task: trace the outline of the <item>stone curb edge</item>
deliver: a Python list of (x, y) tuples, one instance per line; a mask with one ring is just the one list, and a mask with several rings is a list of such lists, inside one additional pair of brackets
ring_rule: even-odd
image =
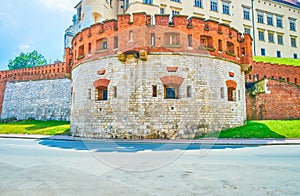
[[(300, 138), (298, 139), (270, 139), (272, 138), (264, 139), (222, 139), (208, 138), (204, 138), (206, 139), (188, 140), (163, 140), (159, 139), (155, 140), (113, 140), (115, 142), (140, 143), (167, 143), (171, 144), (186, 143), (196, 144), (199, 143), (203, 144), (226, 145), (300, 145)], [(64, 135), (48, 136), (44, 135), (40, 135), (12, 134), (0, 134), (0, 138), (23, 139), (51, 140), (72, 141), (82, 141), (83, 139), (83, 138), (75, 137)], [(85, 142), (100, 141), (104, 142), (113, 141), (108, 139), (102, 139), (84, 138)]]

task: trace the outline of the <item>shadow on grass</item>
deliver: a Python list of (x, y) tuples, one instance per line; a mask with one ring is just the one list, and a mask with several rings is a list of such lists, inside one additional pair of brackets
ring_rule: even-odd
[(31, 131), (33, 131), (45, 128), (51, 128), (63, 125), (67, 125), (68, 123), (69, 122), (61, 121), (37, 121), (33, 120), (35, 121), (28, 121), (21, 124), (24, 125), (33, 125), (31, 126), (26, 128), (26, 130)]
[[(221, 131), (220, 133), (218, 132), (219, 135), (217, 136), (220, 138), (240, 138), (244, 139), (248, 138), (249, 139), (258, 138), (262, 139), (263, 138), (285, 138), (285, 136), (283, 135), (281, 135), (273, 131), (267, 126), (265, 124), (252, 121), (247, 121), (247, 123), (243, 126), (229, 129)], [(216, 133), (209, 133), (205, 136), (208, 137), (215, 137), (216, 135)]]
[(258, 145), (212, 145), (214, 146), (193, 143), (189, 144), (179, 143), (167, 143), (141, 142), (131, 142), (133, 141), (127, 142), (106, 140), (100, 141), (85, 141), (81, 140), (77, 141), (57, 140), (41, 139), (39, 143), (41, 145), (65, 149), (84, 150), (90, 150), (94, 152), (127, 152), (150, 151), (161, 151), (184, 150), (189, 150), (212, 149), (233, 149), (249, 147), (258, 147)]

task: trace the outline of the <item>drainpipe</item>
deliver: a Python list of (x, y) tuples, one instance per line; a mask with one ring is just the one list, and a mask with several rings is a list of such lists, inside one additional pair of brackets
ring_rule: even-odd
[(253, 40), (253, 44), (254, 48), (253, 47), (254, 55), (255, 57), (256, 55), (256, 41), (255, 32), (255, 28), (254, 13), (254, 0), (251, 0), (251, 4), (252, 16), (252, 25), (253, 29), (252, 27)]

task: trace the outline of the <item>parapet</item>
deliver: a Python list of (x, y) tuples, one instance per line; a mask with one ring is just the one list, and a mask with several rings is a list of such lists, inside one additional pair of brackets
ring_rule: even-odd
[(56, 63), (42, 66), (38, 66), (30, 68), (25, 68), (21, 69), (11, 70), (0, 71), (0, 81), (5, 82), (10, 81), (8, 82), (15, 81), (22, 81), (35, 80), (56, 79), (69, 77), (70, 70), (66, 63), (62, 62), (63, 63)]
[(134, 51), (145, 50), (149, 55), (152, 52), (162, 52), (166, 51), (201, 54), (206, 53), (213, 56), (235, 62), (244, 66), (243, 71), (247, 71), (252, 63), (252, 39), (250, 35), (241, 33), (228, 25), (222, 24), (217, 22), (196, 17), (191, 17), (180, 15), (175, 15), (170, 22), (169, 15), (155, 15), (154, 19), (145, 13), (133, 13), (132, 17), (128, 14), (118, 15), (117, 20), (110, 20), (95, 24), (87, 28), (76, 34), (72, 41), (72, 47), (69, 52), (71, 55), (66, 55), (66, 62), (72, 62), (72, 69), (83, 61), (104, 56), (115, 55), (129, 51)]

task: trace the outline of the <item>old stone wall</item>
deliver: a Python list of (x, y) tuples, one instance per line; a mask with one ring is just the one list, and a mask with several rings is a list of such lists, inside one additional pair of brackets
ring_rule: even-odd
[(289, 83), (288, 82), (272, 79), (268, 79), (267, 85), (268, 93), (263, 93), (253, 96), (247, 93), (247, 119), (252, 120), (280, 119), (300, 119), (300, 88), (298, 85)]
[(11, 81), (6, 83), (4, 94), (2, 109), (1, 118), (9, 118), (14, 117), (18, 119), (26, 119), (31, 118), (39, 120), (64, 120), (69, 121), (71, 100), (71, 83), (70, 79), (66, 78), (60, 79), (45, 80), (29, 81)]
[[(116, 55), (92, 59), (81, 64), (72, 70), (72, 84), (71, 131), (74, 135), (94, 137), (133, 138), (166, 138), (185, 137), (196, 134), (243, 125), (246, 119), (244, 80), (240, 65), (232, 62), (218, 59), (209, 55), (200, 55), (181, 53), (163, 53), (159, 52), (149, 54), (147, 60), (143, 61), (137, 58), (127, 56), (127, 60), (123, 62), (119, 61)], [(178, 92), (178, 99), (165, 99), (166, 90), (164, 86), (167, 82), (179, 85)], [(98, 92), (97, 85), (107, 86), (107, 100), (98, 100)], [(228, 101), (228, 88), (231, 84), (236, 87), (233, 101)], [(157, 88), (157, 97), (153, 96), (153, 85)]]

